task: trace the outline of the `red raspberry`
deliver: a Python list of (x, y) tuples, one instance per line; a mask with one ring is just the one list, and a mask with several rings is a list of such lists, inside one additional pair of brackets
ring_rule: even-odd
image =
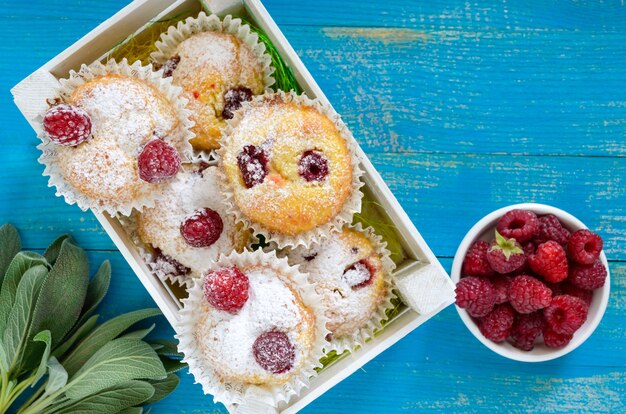
[(545, 323), (543, 315), (540, 311), (536, 311), (529, 314), (520, 314), (516, 315), (511, 334), (512, 342), (515, 347), (525, 351), (529, 351), (533, 349), (536, 338), (542, 333)]
[(583, 325), (586, 320), (588, 312), (588, 305), (582, 299), (568, 295), (561, 295), (553, 298), (551, 303), (544, 311), (544, 317), (551, 330), (557, 333), (567, 335), (571, 335)]
[(329, 170), (328, 163), (328, 159), (321, 153), (317, 151), (309, 150), (304, 152), (298, 163), (298, 174), (309, 182), (314, 181), (318, 182), (323, 181), (328, 174)]
[(521, 245), (514, 239), (505, 239), (497, 230), (495, 233), (496, 238), (491, 244), (487, 253), (487, 259), (492, 269), (501, 274), (510, 273), (521, 268), (526, 263), (526, 257)]
[(539, 222), (537, 216), (532, 211), (516, 209), (508, 212), (501, 217), (497, 225), (497, 231), (506, 238), (515, 238), (519, 243), (523, 243), (532, 239), (537, 234), (539, 226)]
[(219, 214), (215, 211), (209, 208), (203, 208), (195, 211), (184, 220), (180, 227), (180, 231), (181, 235), (190, 246), (195, 247), (209, 247), (218, 240), (223, 230), (223, 222)]
[(471, 276), (462, 279), (458, 282), (455, 290), (456, 294), (456, 304), (460, 307), (466, 309), (471, 316), (478, 317), (482, 317), (488, 314), (492, 310), (495, 303), (495, 290), (493, 286), (487, 279)]
[(571, 236), (567, 245), (568, 252), (572, 260), (580, 264), (589, 265), (598, 259), (603, 246), (603, 240), (599, 235), (586, 229), (582, 229), (574, 232)]
[(260, 366), (264, 369), (275, 374), (285, 373), (291, 369), (295, 360), (295, 349), (286, 334), (282, 332), (272, 331), (261, 334), (255, 341), (253, 345), (253, 352), (255, 359)]
[(547, 326), (543, 332), (543, 337), (544, 343), (547, 347), (552, 348), (559, 348), (564, 346), (568, 344), (572, 339), (573, 335), (560, 334), (555, 332)]
[(528, 261), (530, 267), (533, 271), (542, 276), (549, 282), (559, 282), (567, 278), (568, 272), (568, 266), (567, 257), (565, 251), (561, 245), (554, 241), (549, 241), (538, 246), (534, 255), (529, 256)]
[(91, 137), (92, 129), (92, 124), (89, 115), (81, 108), (75, 106), (64, 104), (60, 104), (49, 109), (44, 116), (43, 121), (43, 126), (46, 133), (51, 140), (57, 144), (65, 146), (77, 146)]
[(234, 116), (234, 112), (239, 109), (244, 101), (250, 101), (253, 95), (252, 91), (248, 88), (244, 87), (238, 87), (231, 89), (227, 90), (224, 94), (224, 108), (221, 116), (225, 119), (232, 119)]
[(570, 237), (570, 232), (562, 226), (562, 224), (556, 216), (549, 214), (550, 215), (545, 215), (538, 218), (539, 222), (539, 227), (538, 232), (534, 240), (537, 245), (544, 243), (551, 240), (555, 241), (563, 246), (566, 245)]
[(508, 292), (509, 301), (515, 310), (521, 313), (526, 314), (544, 308), (550, 304), (552, 299), (552, 291), (540, 281), (530, 276), (524, 275), (513, 277)]
[(249, 278), (236, 267), (224, 268), (208, 273), (205, 278), (204, 285), (204, 294), (206, 299), (214, 308), (234, 314), (244, 306), (248, 299), (249, 283)]
[(161, 139), (155, 138), (146, 143), (138, 157), (138, 163), (139, 175), (142, 180), (151, 183), (157, 183), (171, 178), (176, 175), (180, 168), (181, 164), (181, 159), (176, 149)]
[(495, 273), (487, 261), (487, 253), (489, 245), (486, 241), (478, 240), (469, 248), (464, 259), (462, 267), (462, 276), (472, 276), (489, 277)]
[(504, 303), (508, 301), (508, 290), (512, 280), (511, 276), (502, 275), (498, 275), (491, 279), (493, 285), (496, 293), (495, 296), (495, 303), (500, 304)]
[(268, 165), (269, 161), (265, 152), (262, 148), (252, 145), (247, 145), (237, 157), (237, 162), (246, 188), (251, 188), (263, 182), (268, 173)]
[(599, 259), (591, 265), (585, 265), (573, 264), (569, 274), (569, 282), (578, 287), (584, 289), (592, 290), (597, 289), (603, 286), (606, 280), (607, 274), (607, 270)]
[(580, 288), (567, 281), (562, 284), (562, 289), (563, 293), (572, 296), (577, 297), (583, 300), (588, 306), (591, 305), (592, 300), (593, 296), (593, 291), (585, 289)]
[(176, 260), (169, 256), (162, 253), (160, 249), (154, 247), (155, 261), (155, 267), (161, 272), (166, 275), (175, 276), (183, 276), (187, 275), (191, 273), (191, 269), (186, 267)]
[(502, 305), (498, 305), (488, 314), (480, 320), (479, 325), (480, 332), (488, 339), (495, 342), (501, 342), (509, 337), (514, 321), (514, 310), (507, 304)]

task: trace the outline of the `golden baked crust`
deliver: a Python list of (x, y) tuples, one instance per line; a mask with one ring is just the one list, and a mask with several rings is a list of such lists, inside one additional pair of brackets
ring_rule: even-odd
[(66, 181), (79, 191), (89, 197), (107, 204), (118, 205), (126, 204), (153, 191), (156, 186), (141, 180), (138, 173), (137, 158), (143, 145), (155, 136), (168, 141), (168, 135), (176, 129), (179, 122), (175, 108), (167, 98), (153, 86), (143, 80), (119, 75), (110, 74), (98, 77), (76, 88), (67, 103), (83, 108), (91, 117), (93, 137), (76, 147), (58, 147), (57, 151), (60, 161), (60, 166)]
[(187, 106), (192, 112), (192, 120), (196, 123), (192, 130), (197, 136), (190, 141), (194, 148), (201, 150), (218, 149), (221, 129), (226, 125), (222, 114), (224, 107), (224, 96), (227, 91), (239, 87), (247, 87), (256, 95), (264, 92), (264, 76), (262, 64), (252, 50), (232, 34), (218, 32), (204, 32), (193, 35), (179, 44), (175, 55), (181, 58), (172, 74), (174, 84), (183, 87), (184, 96), (189, 102)]
[[(241, 120), (233, 129), (231, 135), (225, 138), (226, 143), (223, 152), (223, 168), (234, 194), (234, 200), (238, 208), (247, 218), (264, 226), (268, 231), (290, 236), (294, 236), (331, 221), (341, 210), (352, 190), (352, 161), (347, 142), (330, 119), (315, 108), (275, 98), (270, 100), (259, 100), (245, 107)], [(253, 145), (264, 149), (269, 159), (268, 173), (262, 183), (247, 189), (237, 160), (238, 156), (247, 145)], [(306, 151), (321, 153), (328, 161), (328, 175), (320, 181), (306, 181), (299, 173), (298, 163)]]

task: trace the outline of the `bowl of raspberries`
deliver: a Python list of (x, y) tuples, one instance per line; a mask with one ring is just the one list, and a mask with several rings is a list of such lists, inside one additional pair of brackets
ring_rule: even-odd
[(581, 221), (565, 211), (544, 204), (526, 203), (506, 207), (490, 213), (471, 228), (459, 246), (454, 259), (451, 277), (456, 286), (456, 308), (464, 323), (476, 338), (493, 351), (507, 358), (527, 362), (538, 362), (554, 359), (573, 351), (592, 334), (604, 314), (609, 298), (610, 278), (606, 256), (602, 250), (603, 242), (600, 236), (587, 228)]

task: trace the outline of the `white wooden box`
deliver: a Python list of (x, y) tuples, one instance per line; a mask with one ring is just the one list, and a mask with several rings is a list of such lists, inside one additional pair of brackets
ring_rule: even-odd
[[(395, 227), (407, 258), (394, 272), (395, 281), (412, 281), (414, 289), (412, 293), (404, 291), (405, 303), (412, 303), (421, 313), (407, 307), (390, 322), (381, 333), (355, 353), (336, 361), (327, 367), (313, 380), (309, 389), (280, 409), (280, 413), (295, 413), (399, 340), (454, 301), (453, 286), (444, 270), (419, 233), (359, 146), (358, 152), (364, 171), (365, 191), (381, 206), (380, 211)], [(194, 10), (200, 11), (201, 6), (199, 0), (137, 0), (127, 6), (19, 83), (11, 90), (16, 104), (36, 132), (40, 127), (37, 117), (47, 106), (45, 100), (52, 95), (59, 78), (66, 77), (70, 69), (77, 70), (81, 65), (105, 58), (112, 48), (132, 35), (141, 32), (150, 22)], [(310, 96), (329, 102), (271, 17), (259, 0), (204, 0), (204, 6), (218, 15), (231, 14), (244, 17), (253, 22), (267, 34), (287, 64), (292, 68), (303, 91)], [(171, 324), (176, 327), (180, 301), (168, 286), (152, 274), (140, 257), (137, 250), (117, 220), (104, 214), (95, 215)], [(427, 291), (431, 288), (438, 292)]]

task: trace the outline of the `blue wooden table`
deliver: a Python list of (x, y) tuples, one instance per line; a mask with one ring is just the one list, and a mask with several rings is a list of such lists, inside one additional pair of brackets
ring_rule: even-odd
[[(436, 411), (519, 412), (626, 411), (626, 47), (626, 6), (621, 1), (517, 0), (484, 1), (448, 0), (367, 2), (362, 0), (266, 0), (266, 6), (329, 97), (442, 263), (449, 270), (454, 251), (471, 224), (491, 210), (509, 204), (527, 201), (544, 202), (570, 211), (603, 236), (612, 274), (611, 298), (605, 318), (593, 336), (575, 352), (558, 360), (537, 364), (514, 363), (490, 352), (471, 336), (451, 307), (313, 403), (304, 412), (320, 413)], [(59, 233), (69, 231), (89, 251), (93, 266), (108, 257), (114, 268), (113, 286), (102, 311), (106, 317), (154, 304), (94, 217), (54, 197), (37, 162), (36, 137), (12, 103), (9, 88), (123, 6), (127, 0), (42, 0), (23, 2), (0, 0), (0, 15), (4, 38), (0, 45), (0, 192), (0, 221), (17, 225), (28, 248), (41, 250)], [(189, 413), (222, 412), (185, 373), (177, 392), (153, 408), (154, 413)], [(159, 335), (172, 335), (163, 320)]]

